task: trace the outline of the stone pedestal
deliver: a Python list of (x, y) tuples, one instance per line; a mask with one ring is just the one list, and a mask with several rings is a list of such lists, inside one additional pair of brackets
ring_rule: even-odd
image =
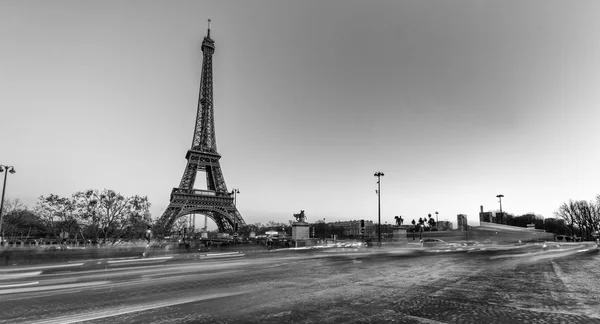
[(409, 227), (408, 225), (397, 225), (392, 227), (393, 229), (393, 241), (395, 242), (407, 244), (408, 243), (407, 236), (407, 231)]
[(293, 222), (292, 225), (292, 240), (296, 241), (300, 241), (307, 240), (310, 238), (310, 227), (309, 223), (305, 222)]

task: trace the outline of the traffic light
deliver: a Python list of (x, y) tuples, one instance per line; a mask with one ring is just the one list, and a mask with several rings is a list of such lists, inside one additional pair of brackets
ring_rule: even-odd
[(361, 227), (363, 227), (364, 229), (365, 223), (364, 225), (364, 220), (361, 220)]
[(234, 229), (234, 233), (235, 231), (237, 234), (238, 230), (238, 223), (235, 223)]

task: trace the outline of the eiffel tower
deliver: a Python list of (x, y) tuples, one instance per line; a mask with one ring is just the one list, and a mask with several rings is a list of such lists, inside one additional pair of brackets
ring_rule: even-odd
[[(245, 225), (245, 222), (234, 204), (234, 192), (228, 192), (219, 161), (221, 157), (217, 152), (213, 108), (212, 56), (215, 50), (214, 41), (210, 36), (210, 19), (207, 34), (202, 43), (203, 61), (197, 114), (192, 144), (186, 155), (187, 163), (179, 187), (171, 189), (170, 203), (157, 223), (156, 231), (164, 235), (168, 233), (177, 219), (183, 216), (191, 214), (203, 214), (212, 219), (217, 225), (220, 232), (228, 232), (234, 230), (234, 224)], [(206, 175), (206, 190), (193, 189), (198, 171), (204, 171)]]

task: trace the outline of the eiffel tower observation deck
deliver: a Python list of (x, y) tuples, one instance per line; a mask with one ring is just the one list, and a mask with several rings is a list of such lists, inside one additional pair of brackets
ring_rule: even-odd
[[(216, 224), (220, 232), (232, 232), (237, 225), (246, 225), (235, 205), (233, 192), (228, 191), (220, 164), (221, 155), (217, 151), (214, 121), (213, 92), (213, 75), (212, 58), (215, 51), (215, 43), (210, 34), (210, 19), (207, 34), (203, 39), (202, 46), (203, 57), (197, 114), (191, 148), (186, 155), (187, 163), (179, 186), (171, 190), (170, 203), (156, 224), (155, 230), (157, 234), (167, 235), (178, 218), (191, 214), (202, 214), (212, 219)], [(196, 181), (206, 181), (206, 190), (199, 190), (194, 187)], [(199, 171), (205, 172), (205, 180), (196, 178)]]

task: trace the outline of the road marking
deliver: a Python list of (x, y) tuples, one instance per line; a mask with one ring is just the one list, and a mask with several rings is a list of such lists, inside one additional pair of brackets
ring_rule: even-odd
[(27, 271), (32, 270), (41, 270), (58, 268), (69, 267), (76, 267), (81, 266), (84, 264), (82, 263), (72, 263), (74, 264), (55, 265), (45, 266), (31, 267), (15, 268), (7, 269), (3, 269), (2, 272), (13, 272), (25, 270)]
[(36, 282), (31, 282), (18, 284), (4, 285), (0, 286), (0, 289), (10, 288), (26, 286), (37, 284), (40, 282), (38, 281), (34, 281)]
[(208, 254), (204, 256), (200, 256), (199, 259), (203, 260), (207, 259), (220, 258), (240, 258), (245, 256), (245, 254), (238, 253), (236, 252), (237, 253), (233, 253), (213, 254)]
[(37, 276), (41, 274), (41, 271), (36, 271), (34, 272), (18, 273), (10, 274), (6, 274), (0, 275), (0, 280), (11, 279), (20, 278)]
[(34, 292), (53, 290), (65, 289), (92, 286), (106, 284), (111, 282), (109, 281), (99, 281), (95, 282), (79, 283), (71, 284), (55, 285), (45, 286), (26, 288), (20, 288), (12, 289), (0, 290), (0, 295), (21, 293)]
[(423, 317), (414, 316), (406, 314), (403, 314), (407, 317), (411, 319), (416, 320), (420, 323), (429, 324), (444, 324), (444, 322), (440, 322), (435, 320), (428, 319)]
[(138, 262), (143, 262), (143, 261), (147, 262), (154, 261), (165, 261), (172, 258), (172, 256), (170, 256), (168, 257), (148, 258), (137, 259), (119, 260), (114, 260), (108, 261), (106, 262), (110, 264), (117, 263)]
[(218, 256), (231, 255), (242, 254), (238, 252), (226, 252), (224, 253), (209, 253), (205, 255), (208, 256)]
[(247, 292), (235, 292), (233, 293), (220, 293), (202, 296), (195, 296), (176, 299), (171, 301), (161, 302), (157, 302), (149, 304), (143, 304), (135, 306), (126, 306), (115, 309), (110, 309), (101, 311), (91, 312), (86, 314), (74, 315), (68, 315), (31, 323), (38, 324), (65, 324), (89, 321), (117, 316), (132, 313), (167, 307), (194, 302), (246, 294)]

